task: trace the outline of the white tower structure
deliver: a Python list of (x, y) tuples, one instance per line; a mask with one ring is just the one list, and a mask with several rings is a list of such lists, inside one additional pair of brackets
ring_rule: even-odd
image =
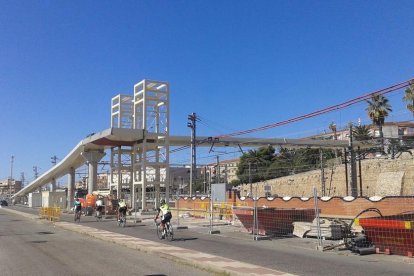
[(144, 137), (142, 141), (138, 141), (130, 146), (123, 146), (113, 147), (111, 151), (111, 189), (116, 187), (118, 197), (122, 198), (122, 188), (129, 187), (131, 191), (132, 202), (133, 208), (138, 200), (141, 204), (142, 209), (148, 209), (147, 199), (154, 200), (155, 205), (154, 207), (158, 206), (159, 198), (164, 195), (168, 201), (169, 195), (168, 184), (166, 183), (169, 177), (169, 84), (165, 82), (149, 80), (143, 80), (134, 86), (134, 93), (132, 97), (128, 95), (117, 95), (112, 100), (111, 127), (116, 128), (125, 128), (142, 129), (144, 132)]
[[(131, 189), (132, 173), (132, 163), (131, 165), (133, 146), (123, 146), (119, 145), (116, 147), (112, 147), (111, 150), (110, 162), (111, 168), (111, 173), (109, 181), (111, 192), (116, 189), (118, 198), (123, 198), (122, 191), (123, 188)], [(119, 94), (112, 98), (111, 105), (111, 128), (124, 128), (133, 129), (133, 96), (131, 95)]]
[(111, 128), (133, 128), (133, 97), (130, 95), (124, 95), (120, 94), (112, 98), (111, 119)]

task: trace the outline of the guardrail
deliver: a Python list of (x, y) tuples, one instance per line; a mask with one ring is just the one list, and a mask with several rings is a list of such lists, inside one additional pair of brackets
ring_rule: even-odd
[(40, 219), (46, 219), (52, 221), (52, 222), (61, 220), (60, 219), (61, 213), (61, 208), (59, 207), (43, 207), (39, 209), (39, 215)]

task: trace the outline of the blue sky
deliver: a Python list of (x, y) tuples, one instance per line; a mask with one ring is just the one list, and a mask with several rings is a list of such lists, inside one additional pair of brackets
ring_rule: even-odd
[[(198, 129), (198, 135), (216, 135), (253, 128), (298, 116), (413, 78), (414, 26), (414, 1), (10, 1), (0, 0), (0, 88), (1, 92), (0, 179), (10, 176), (10, 156), (15, 155), (13, 175), (17, 179), (23, 171), (28, 181), (33, 179), (32, 166), (37, 165), (41, 173), (51, 167), (50, 157), (55, 155), (62, 159), (85, 135), (110, 127), (110, 99), (118, 93), (132, 93), (133, 85), (145, 78), (170, 82), (171, 98), (171, 135), (190, 135), (187, 125), (187, 115), (195, 111), (201, 118)], [(332, 120), (340, 127), (351, 121), (369, 123), (365, 110), (366, 104), (362, 103), (353, 107), (301, 122), (250, 135), (256, 137), (302, 137), (323, 132)], [(413, 120), (401, 101), (403, 91), (388, 95), (394, 111), (386, 121)], [(172, 163), (190, 163), (190, 152), (172, 155)], [(200, 149), (199, 162), (204, 163), (215, 159)], [(230, 159), (238, 156), (234, 149), (229, 149), (222, 159)]]

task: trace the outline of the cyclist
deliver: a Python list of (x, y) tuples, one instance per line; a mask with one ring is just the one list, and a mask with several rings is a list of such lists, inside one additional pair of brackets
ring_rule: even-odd
[(76, 197), (74, 203), (75, 219), (76, 221), (77, 214), (81, 212), (81, 207), (82, 209), (81, 203), (78, 197)]
[(172, 216), (169, 205), (168, 205), (164, 199), (161, 199), (160, 203), (160, 207), (158, 208), (157, 209), (158, 212), (154, 220), (155, 221), (157, 220), (160, 215), (161, 215), (161, 220), (160, 231), (163, 233), (162, 236), (164, 239), (164, 230), (165, 224), (171, 220)]
[(102, 196), (98, 196), (98, 199), (95, 204), (96, 210), (96, 214), (98, 217), (98, 213), (100, 217), (102, 215), (103, 203)]
[(126, 216), (127, 207), (126, 203), (124, 199), (120, 199), (118, 203), (118, 221), (120, 221), (120, 215), (121, 213), (125, 216), (124, 217)]

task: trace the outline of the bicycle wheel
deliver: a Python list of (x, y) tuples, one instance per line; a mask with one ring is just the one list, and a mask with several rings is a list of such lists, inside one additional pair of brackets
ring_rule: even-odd
[(160, 240), (162, 239), (162, 233), (161, 229), (160, 224), (157, 223), (156, 229), (157, 235)]
[(167, 230), (166, 232), (166, 236), (167, 240), (172, 241), (173, 239), (173, 228), (171, 224), (168, 224)]
[(75, 215), (75, 222), (78, 222), (79, 224), (80, 220), (80, 212), (77, 212)]
[(126, 224), (126, 219), (127, 218), (123, 217), (121, 219), (121, 227), (123, 227), (124, 228)]

